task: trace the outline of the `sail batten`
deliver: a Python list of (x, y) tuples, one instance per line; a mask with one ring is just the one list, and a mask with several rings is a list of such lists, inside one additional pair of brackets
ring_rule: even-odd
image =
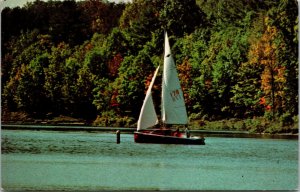
[(165, 33), (165, 39), (164, 62), (163, 74), (162, 85), (162, 122), (166, 124), (187, 124), (188, 122), (187, 114), (184, 99), (183, 94), (178, 77), (178, 75), (173, 57), (171, 51), (170, 47), (167, 33)]

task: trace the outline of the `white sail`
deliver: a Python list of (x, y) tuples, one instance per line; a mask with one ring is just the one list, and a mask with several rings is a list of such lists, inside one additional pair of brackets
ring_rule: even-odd
[(165, 39), (164, 62), (163, 74), (162, 85), (162, 119), (163, 123), (168, 124), (187, 124), (188, 122), (187, 114), (184, 99), (183, 94), (178, 77), (178, 75), (174, 61), (171, 52), (167, 33), (165, 33)]
[(158, 67), (155, 72), (150, 84), (146, 93), (146, 94), (140, 114), (137, 127), (137, 130), (145, 129), (150, 127), (153, 126), (158, 123), (157, 115), (155, 111), (155, 108), (153, 102), (151, 91), (156, 77), (159, 69), (159, 67)]

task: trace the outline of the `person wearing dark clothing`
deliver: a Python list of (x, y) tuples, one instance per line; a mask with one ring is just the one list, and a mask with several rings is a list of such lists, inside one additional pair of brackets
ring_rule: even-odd
[(187, 138), (190, 138), (190, 132), (188, 128), (187, 129), (186, 127), (185, 132)]

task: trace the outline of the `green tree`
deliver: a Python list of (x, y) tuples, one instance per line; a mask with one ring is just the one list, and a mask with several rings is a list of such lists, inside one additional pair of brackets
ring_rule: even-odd
[(208, 66), (208, 69), (211, 69), (211, 75), (205, 75), (209, 79), (204, 80), (206, 85), (210, 88), (209, 92), (212, 98), (214, 98), (214, 103), (210, 106), (214, 111), (213, 113), (225, 117), (232, 114), (234, 109), (229, 99), (232, 97), (232, 88), (236, 83), (236, 72), (241, 64), (241, 63), (245, 61), (245, 51), (247, 47), (247, 42), (245, 42), (243, 34), (245, 33), (240, 29), (236, 27), (227, 27), (229, 28), (213, 33), (213, 34), (209, 43), (209, 47), (206, 52), (206, 57), (203, 61), (201, 65)]
[(198, 27), (203, 27), (207, 25), (206, 17), (199, 7), (197, 5), (195, 0), (187, 0), (183, 1), (177, 0), (166, 0), (164, 4), (164, 7), (161, 9), (159, 14), (160, 16), (159, 18), (164, 29), (168, 31), (169, 33), (174, 35), (177, 36), (183, 36), (184, 33), (191, 33)]
[(19, 69), (15, 77), (11, 79), (7, 85), (5, 90), (4, 95), (8, 102), (14, 102), (17, 109), (25, 111), (31, 114), (43, 114), (47, 112), (48, 104), (47, 99), (45, 93), (46, 93), (43, 87), (45, 81), (44, 68), (48, 66), (49, 62), (48, 55), (44, 54), (39, 56), (31, 61), (29, 65), (22, 64)]
[(100, 0), (89, 0), (87, 1), (82, 1), (77, 3), (79, 8), (81, 11), (80, 21), (86, 24), (85, 28), (83, 32), (87, 35), (89, 36), (95, 33), (105, 34), (109, 34), (110, 33), (112, 28), (116, 27), (118, 24), (119, 19), (125, 6), (123, 3), (118, 3), (118, 4), (107, 2)]
[(151, 59), (147, 53), (142, 50), (137, 57), (130, 56), (125, 58), (120, 67), (119, 72), (119, 77), (115, 80), (113, 85), (114, 89), (113, 92), (116, 93), (116, 100), (118, 104), (118, 109), (122, 116), (127, 113), (132, 114), (137, 119), (140, 109), (141, 108), (136, 106), (141, 106), (144, 98), (144, 82), (148, 75), (148, 71), (153, 71), (153, 67), (151, 61)]
[(72, 115), (76, 115), (80, 112), (80, 108), (78, 107), (80, 99), (78, 97), (76, 90), (76, 80), (78, 79), (78, 75), (77, 73), (80, 67), (80, 63), (74, 58), (72, 57), (68, 57), (70, 58), (66, 58), (65, 65), (63, 71), (64, 74), (62, 82), (63, 81), (61, 89), (63, 102), (65, 110), (70, 114)]
[(51, 101), (52, 105), (51, 105), (53, 112), (59, 113), (63, 113), (65, 112), (65, 108), (64, 101), (65, 100), (62, 89), (64, 81), (65, 67), (66, 59), (70, 57), (71, 53), (71, 49), (68, 45), (64, 43), (60, 43), (57, 47), (52, 47), (51, 55), (50, 55), (48, 68), (45, 69), (45, 82), (44, 87), (47, 92), (47, 94), (49, 101)]
[[(136, 0), (131, 4), (127, 5), (120, 19), (120, 29), (123, 31), (128, 43), (128, 48), (129, 48), (128, 52), (132, 55), (132, 54), (137, 55), (139, 51), (143, 49), (143, 45), (147, 42), (151, 40), (152, 34), (153, 32), (158, 33), (161, 28), (159, 17), (159, 10), (161, 9), (163, 1), (150, 1)], [(162, 34), (162, 31), (159, 32)]]
[(268, 25), (276, 27), (278, 34), (274, 43), (279, 47), (275, 50), (277, 55), (278, 63), (280, 63), (281, 69), (284, 67), (284, 72), (282, 78), (286, 79), (284, 89), (284, 100), (285, 110), (293, 115), (298, 114), (298, 67), (299, 63), (298, 58), (299, 50), (294, 48), (298, 46), (298, 11), (297, 7), (298, 5), (297, 1), (293, 0), (290, 1), (284, 0), (277, 2), (276, 6), (271, 7), (268, 12)]
[(105, 78), (104, 78), (97, 80), (95, 88), (93, 90), (93, 94), (94, 98), (93, 103), (95, 106), (99, 114), (106, 112), (111, 110), (118, 105), (115, 99), (113, 89), (114, 89), (112, 83), (109, 79)]
[(49, 4), (49, 17), (49, 32), (52, 37), (53, 37), (53, 41), (57, 43), (57, 44), (63, 41), (73, 46), (77, 44), (82, 42), (81, 31), (80, 13), (74, 0), (68, 0), (63, 2), (57, 1), (50, 1)]
[(262, 94), (260, 90), (261, 84), (260, 75), (262, 72), (262, 66), (258, 64), (254, 63), (244, 62), (240, 67), (237, 73), (237, 83), (232, 87), (232, 91), (233, 95), (231, 99), (235, 107), (235, 111), (234, 116), (236, 117), (243, 118), (247, 117), (250, 118), (254, 116), (259, 116), (263, 115), (262, 101)]
[[(43, 80), (43, 74), (41, 64), (44, 67), (48, 67), (45, 61), (45, 56), (50, 49), (51, 45), (51, 41), (49, 40), (49, 36), (45, 35), (38, 35), (34, 30), (34, 32), (21, 35), (21, 38), (15, 42), (16, 47), (12, 46), (11, 48), (11, 52), (6, 54), (10, 59), (5, 61), (5, 67), (4, 65), (1, 71), (7, 73), (4, 75), (5, 79), (2, 85), (4, 91), (2, 104), (6, 103), (8, 107), (14, 108), (15, 109), (21, 106), (26, 106), (26, 110), (30, 111), (29, 106), (33, 107), (33, 111), (38, 110), (34, 108), (33, 103), (28, 101), (28, 104), (24, 104), (26, 99), (21, 100), (27, 95), (28, 97), (27, 91), (29, 91), (29, 94), (34, 94), (35, 91), (32, 91), (33, 87), (39, 84), (38, 80)], [(33, 95), (32, 102), (34, 99), (39, 100), (36, 96)], [(21, 89), (24, 93), (18, 93)], [(32, 79), (34, 75), (35, 79)], [(20, 97), (17, 100), (16, 97)], [(22, 86), (23, 88), (19, 87)]]
[(96, 48), (87, 53), (84, 61), (84, 65), (89, 68), (91, 73), (97, 76), (102, 77), (106, 77), (108, 74), (108, 72), (106, 60), (107, 60), (104, 52), (102, 49), (98, 49)]
[(78, 77), (76, 81), (75, 92), (76, 97), (77, 107), (80, 111), (79, 110), (79, 115), (83, 117), (92, 119), (96, 117), (96, 108), (93, 104), (94, 97), (93, 96), (93, 91), (96, 86), (96, 75), (92, 74), (89, 68), (85, 66), (84, 66), (77, 71)]

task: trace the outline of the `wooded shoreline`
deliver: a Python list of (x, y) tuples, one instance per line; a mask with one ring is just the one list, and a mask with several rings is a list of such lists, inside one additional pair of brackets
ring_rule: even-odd
[[(121, 128), (122, 130), (131, 132), (136, 129), (136, 121), (124, 121), (115, 117), (113, 122), (110, 120), (99, 122), (94, 119), (84, 119), (61, 115), (50, 115), (41, 118), (35, 117), (23, 112), (11, 112), (2, 110), (1, 119), (2, 128), (7, 129), (11, 128), (18, 129), (38, 129), (70, 131), (76, 131), (80, 130), (85, 131), (115, 131)], [(193, 131), (205, 134), (225, 134), (232, 133), (237, 134), (282, 135), (298, 135), (298, 115), (291, 119), (281, 119), (267, 120), (263, 117), (259, 117), (246, 119), (237, 119), (233, 118), (229, 119), (224, 119), (212, 121), (194, 118), (190, 117), (188, 126), (191, 131)]]
[[(1, 54), (2, 84), (1, 101), (3, 122), (38, 124), (64, 123), (65, 119), (60, 116), (69, 116), (76, 123), (80, 123), (76, 119), (93, 126), (105, 126), (135, 127), (145, 95), (156, 66), (162, 65), (163, 41), (164, 30), (168, 32), (171, 47), (182, 88), (189, 118), (191, 129), (248, 131), (252, 133), (298, 133), (298, 48), (298, 16), (297, 1), (252, 0), (234, 1), (194, 0), (158, 0), (150, 1), (138, 0), (123, 5), (100, 0), (70, 1), (36, 1), (21, 7), (2, 9), (2, 50)], [(159, 71), (152, 93), (156, 111), (160, 111), (161, 96), (160, 92), (161, 76)]]
[[(288, 126), (277, 128), (281, 126), (280, 122), (269, 124), (264, 124), (263, 119), (256, 118), (258, 119), (246, 119), (242, 120), (232, 119), (227, 120), (213, 121), (191, 120), (189, 126), (191, 132), (196, 135), (210, 136), (233, 137), (277, 138), (286, 139), (298, 139), (298, 123), (296, 122)], [(17, 118), (11, 115), (12, 119), (2, 116), (1, 125), (1, 129), (8, 130), (37, 130), (60, 131), (77, 131), (100, 132), (114, 132), (118, 130), (127, 133), (131, 133), (136, 130), (135, 123), (129, 126), (125, 126), (113, 124), (104, 126), (100, 126), (96, 125), (91, 121), (64, 116), (59, 116), (51, 119), (47, 119)], [(270, 127), (261, 127), (263, 124)], [(273, 126), (275, 127), (272, 133), (271, 131)], [(23, 116), (18, 113), (18, 117)]]

